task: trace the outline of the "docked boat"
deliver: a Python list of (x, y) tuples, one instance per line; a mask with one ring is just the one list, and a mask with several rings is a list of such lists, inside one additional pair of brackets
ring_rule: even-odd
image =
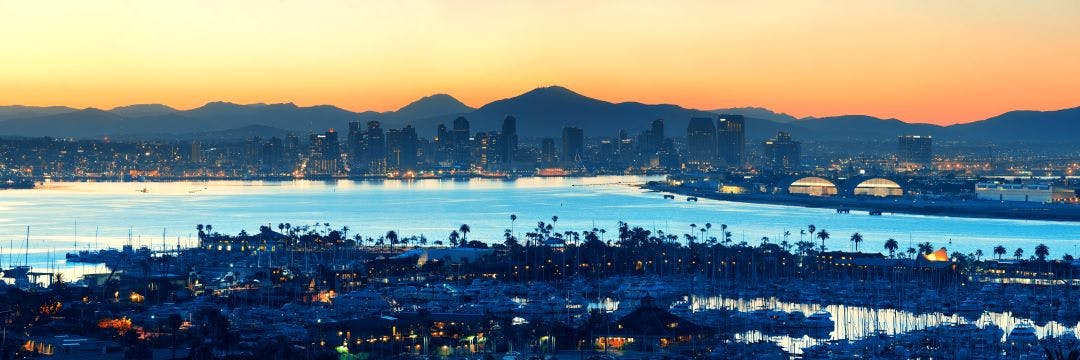
[(806, 318), (803, 322), (805, 327), (814, 328), (830, 328), (834, 326), (834, 323), (829, 312), (825, 310), (818, 310)]
[(1025, 321), (1018, 324), (1011, 330), (1006, 340), (1007, 346), (1015, 348), (1031, 348), (1038, 344), (1038, 339), (1035, 328), (1029, 323)]

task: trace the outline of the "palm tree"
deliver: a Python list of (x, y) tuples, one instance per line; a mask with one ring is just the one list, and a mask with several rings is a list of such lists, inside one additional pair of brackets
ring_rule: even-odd
[(1049, 255), (1049, 248), (1044, 244), (1041, 243), (1035, 247), (1035, 255), (1039, 261), (1045, 261), (1045, 260)]
[(1024, 250), (1021, 248), (1017, 248), (1014, 252), (1014, 254), (1013, 254), (1016, 259), (1017, 260), (1021, 260), (1022, 256), (1023, 256)]
[[(830, 235), (827, 230), (823, 229), (817, 232), (817, 236), (821, 241), (821, 251), (824, 252), (826, 248), (825, 243), (826, 240), (830, 238)], [(810, 229), (815, 229), (813, 225), (810, 225)], [(812, 234), (815, 230), (810, 230)]]
[(449, 238), (449, 240), (452, 247), (457, 247), (459, 243), (460, 234), (455, 230), (454, 230), (450, 233)]
[(461, 240), (462, 243), (467, 243), (467, 235), (471, 230), (471, 228), (466, 224), (462, 224), (459, 228), (462, 237)]
[(981, 249), (977, 249), (974, 253), (975, 257), (976, 257), (976, 261), (979, 261), (982, 255), (983, 257), (984, 253)]
[(929, 254), (933, 252), (933, 245), (929, 242), (924, 242), (917, 245), (920, 253), (923, 254)]
[(1007, 251), (1005, 247), (1001, 245), (999, 245), (994, 247), (993, 252), (998, 259), (999, 261), (1005, 255), (1006, 255)]
[(905, 252), (907, 253), (909, 258), (914, 258), (914, 257), (917, 252), (916, 248), (912, 247), (908, 247)]
[(855, 253), (859, 251), (858, 250), (859, 243), (863, 241), (863, 237), (860, 233), (856, 232), (855, 233), (851, 235), (850, 239), (854, 244)]
[(516, 214), (512, 214), (510, 215), (511, 223), (511, 233), (513, 233), (514, 229), (514, 224), (518, 218)]
[(393, 248), (396, 243), (397, 243), (398, 239), (398, 235), (395, 230), (391, 230), (386, 233), (386, 238), (390, 245), (390, 248), (392, 254), (393, 252)]
[(884, 248), (889, 252), (890, 256), (891, 257), (895, 257), (895, 253), (899, 247), (898, 243), (895, 239), (891, 238), (889, 238), (885, 243)]
[(811, 224), (807, 226), (807, 228), (809, 232), (809, 236), (812, 238), (816, 235), (814, 235), (816, 228), (816, 226), (812, 224)]

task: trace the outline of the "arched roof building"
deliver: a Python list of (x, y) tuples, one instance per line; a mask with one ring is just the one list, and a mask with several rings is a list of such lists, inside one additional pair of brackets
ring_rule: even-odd
[(901, 186), (892, 180), (881, 178), (872, 178), (861, 182), (854, 187), (853, 194), (857, 196), (873, 196), (882, 197), (903, 196), (903, 190)]
[(838, 191), (837, 186), (831, 181), (827, 179), (819, 177), (805, 177), (794, 181), (788, 187), (788, 192), (791, 194), (801, 194), (813, 196), (832, 196), (837, 195)]

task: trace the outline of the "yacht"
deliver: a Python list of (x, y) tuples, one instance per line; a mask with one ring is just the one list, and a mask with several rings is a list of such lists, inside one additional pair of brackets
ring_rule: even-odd
[(1011, 330), (1006, 340), (1006, 342), (1009, 347), (1022, 348), (1028, 348), (1033, 347), (1038, 344), (1038, 339), (1035, 328), (1029, 323), (1025, 321), (1018, 324)]
[(828, 311), (824, 310), (818, 310), (806, 318), (806, 319), (803, 323), (805, 327), (816, 328), (830, 328), (834, 326), (833, 320), (831, 319), (831, 315)]

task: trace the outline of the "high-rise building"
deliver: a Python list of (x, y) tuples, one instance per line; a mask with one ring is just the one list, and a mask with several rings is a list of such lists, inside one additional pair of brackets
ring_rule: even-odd
[(659, 148), (662, 144), (665, 138), (665, 128), (663, 119), (656, 119), (651, 123), (650, 132), (650, 137), (651, 143), (654, 147)]
[(717, 159), (716, 128), (711, 118), (696, 117), (690, 119), (687, 129), (687, 140), (688, 156), (687, 163), (700, 168), (706, 168), (711, 166)]
[(202, 163), (202, 150), (200, 142), (196, 141), (192, 141), (190, 155), (189, 160), (193, 163), (197, 164)]
[(434, 151), (432, 155), (432, 161), (437, 164), (444, 166), (448, 166), (452, 165), (453, 151), (453, 136), (448, 129), (445, 124), (439, 124), (435, 138), (433, 140), (433, 147)]
[(745, 118), (741, 115), (733, 115), (723, 114), (718, 116), (717, 133), (718, 157), (722, 160), (725, 166), (729, 167), (742, 168), (745, 164), (745, 146), (746, 142), (745, 129)]
[(473, 158), (477, 159), (480, 166), (487, 170), (491, 170), (497, 168), (500, 164), (502, 156), (501, 155), (502, 151), (501, 136), (498, 132), (479, 132), (474, 136), (475, 142), (475, 154)]
[(582, 161), (584, 154), (584, 142), (583, 131), (581, 128), (571, 127), (564, 127), (562, 134), (562, 154), (561, 161), (565, 163), (579, 163)]
[(540, 161), (542, 165), (546, 167), (551, 166), (556, 162), (557, 156), (555, 146), (555, 140), (552, 138), (544, 138), (541, 142), (541, 154)]
[(419, 140), (415, 130), (410, 124), (401, 129), (391, 129), (386, 132), (387, 155), (387, 166), (389, 170), (404, 171), (412, 171), (417, 169), (418, 163), (418, 154)]
[(366, 173), (371, 174), (385, 174), (386, 170), (386, 142), (385, 135), (378, 121), (369, 121), (361, 141), (364, 155), (364, 160), (366, 160)]
[(281, 138), (275, 137), (271, 137), (269, 140), (262, 144), (262, 167), (262, 171), (274, 173), (283, 172), (287, 170), (285, 167), (285, 154), (284, 143)]
[(452, 151), (453, 165), (462, 169), (469, 169), (471, 165), (471, 142), (472, 142), (469, 123), (467, 119), (463, 117), (459, 117), (454, 120), (453, 125), (452, 137), (453, 141), (453, 147)]
[(363, 142), (364, 132), (365, 130), (364, 123), (360, 121), (353, 121), (349, 123), (349, 130), (346, 142), (349, 165), (351, 169), (366, 169), (367, 165), (366, 156)]
[(513, 168), (515, 157), (518, 150), (518, 140), (516, 120), (513, 116), (507, 116), (503, 121), (499, 141), (499, 157), (505, 168)]
[(919, 169), (928, 170), (932, 169), (933, 154), (932, 151), (932, 140), (931, 136), (914, 135), (904, 135), (898, 137), (898, 149), (897, 156), (899, 169), (904, 170), (917, 170)]
[(341, 153), (338, 135), (332, 127), (325, 133), (311, 135), (311, 145), (309, 153), (308, 164), (306, 168), (309, 174), (318, 175), (331, 175), (339, 173), (340, 157)]
[(798, 171), (801, 165), (801, 143), (793, 140), (789, 134), (785, 132), (779, 132), (775, 138), (763, 142), (764, 161), (763, 162), (766, 169), (776, 173), (792, 173)]

